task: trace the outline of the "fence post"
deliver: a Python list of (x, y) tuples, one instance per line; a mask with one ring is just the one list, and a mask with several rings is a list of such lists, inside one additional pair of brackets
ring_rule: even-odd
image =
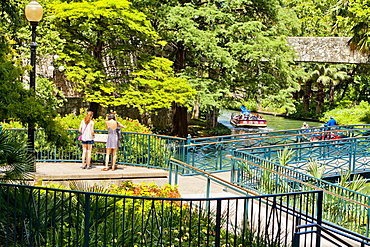
[(207, 178), (207, 183), (206, 194), (206, 198), (210, 198), (210, 189), (211, 183), (209, 178)]
[(189, 133), (187, 137), (187, 141), (186, 145), (187, 145), (185, 150), (186, 152), (186, 164), (191, 165), (190, 162), (190, 151), (189, 153), (190, 148), (189, 146), (191, 143), (191, 136)]
[(172, 185), (173, 185), (172, 182), (172, 176), (173, 168), (172, 170), (173, 164), (171, 160), (169, 163), (169, 184)]
[(213, 246), (218, 247), (220, 246), (220, 238), (221, 230), (220, 232), (221, 226), (221, 213), (222, 199), (217, 199), (216, 214), (216, 222), (215, 228), (216, 232), (215, 245)]
[(300, 237), (299, 233), (296, 232), (300, 230), (296, 227), (296, 228), (295, 232), (293, 236), (293, 240), (292, 247), (299, 247), (300, 243)]
[(178, 179), (179, 167), (176, 163), (175, 165), (175, 185), (178, 185)]
[(351, 140), (350, 146), (349, 159), (349, 170), (353, 172), (356, 170), (356, 161), (355, 163), (356, 157), (356, 147), (357, 141), (355, 140)]
[(85, 216), (84, 225), (84, 247), (89, 247), (89, 238), (90, 214), (90, 196), (89, 194), (85, 194), (85, 208), (84, 212)]
[[(231, 157), (231, 165), (232, 163), (231, 172), (231, 183), (235, 183), (235, 174), (236, 170), (235, 165), (236, 162), (234, 158), (233, 160)], [(235, 151), (236, 149), (234, 145), (233, 144), (232, 151), (232, 156), (235, 157)]]
[(317, 225), (320, 226), (317, 228), (316, 239), (316, 246), (321, 246), (321, 228), (318, 228), (321, 227), (322, 223), (323, 204), (323, 191), (318, 191), (317, 200)]

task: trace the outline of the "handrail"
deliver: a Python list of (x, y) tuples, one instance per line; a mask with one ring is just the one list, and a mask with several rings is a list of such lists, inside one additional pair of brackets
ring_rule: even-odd
[[(300, 245), (300, 236), (308, 234), (315, 233), (324, 238), (333, 244), (340, 247), (344, 245), (350, 247), (354, 246), (350, 244), (345, 240), (341, 239), (338, 235), (344, 237), (353, 241), (361, 244), (361, 246), (365, 246), (366, 245), (370, 246), (370, 238), (354, 233), (356, 232), (351, 232), (343, 228), (343, 232), (342, 232), (325, 227), (316, 223), (312, 223), (310, 224), (300, 225), (296, 226), (296, 230), (294, 234), (292, 247), (299, 247)], [(307, 230), (303, 232), (300, 232), (301, 229), (304, 229), (311, 228), (316, 226), (317, 230)], [(323, 233), (324, 233), (330, 236), (330, 238), (323, 235)], [(340, 245), (336, 242), (339, 242), (343, 245)]]
[[(178, 160), (171, 158), (170, 160), (171, 164), (174, 163), (177, 165), (190, 170), (198, 172), (196, 173), (200, 175), (201, 175), (219, 184), (224, 185), (233, 190), (234, 190), (239, 193), (253, 195), (258, 196), (256, 195), (261, 195), (260, 193), (256, 193), (256, 191), (250, 190), (246, 188), (237, 185), (218, 177), (202, 170), (196, 168)], [(169, 182), (172, 186), (172, 169), (170, 166), (169, 175)], [(177, 178), (178, 174), (176, 171), (175, 176), (176, 176), (175, 181), (179, 181), (178, 180)], [(208, 187), (207, 190), (209, 189)]]
[[(351, 199), (343, 196), (324, 189), (311, 184), (307, 183), (295, 178), (278, 172), (272, 169), (270, 169), (252, 162), (246, 160), (238, 157), (230, 156), (232, 155), (226, 155), (231, 158), (242, 161), (270, 172), (275, 174), (292, 180), (308, 187), (310, 187), (316, 190), (318, 190), (323, 191), (323, 192), (353, 203), (364, 207), (370, 209), (370, 205), (365, 204)], [(337, 187), (343, 190), (366, 197), (370, 199), (370, 196), (354, 191), (336, 185), (325, 181), (306, 174), (304, 174), (305, 176), (310, 177), (310, 178), (332, 186)], [(297, 173), (301, 173), (285, 167), (280, 167), (289, 170), (291, 170)], [(273, 164), (275, 165), (279, 167), (281, 166), (278, 164)]]
[[(230, 143), (244, 141), (256, 140), (271, 139), (279, 137), (293, 137), (317, 134), (324, 134), (330, 132), (339, 133), (351, 130), (353, 129), (344, 129), (346, 130), (338, 129), (329, 129), (331, 130), (315, 131), (311, 131), (306, 133), (299, 129), (299, 133), (286, 135), (273, 135), (271, 134), (275, 132), (269, 132), (265, 133), (265, 136), (254, 137), (250, 137), (242, 139), (235, 139), (223, 141), (211, 142), (206, 142), (206, 144), (213, 144), (226, 143)], [(198, 143), (192, 143), (184, 146), (200, 146), (205, 144), (204, 142), (200, 142)], [(365, 128), (361, 130), (370, 130), (370, 128)], [(218, 137), (213, 137), (209, 139), (216, 139), (220, 137)], [(195, 138), (191, 140), (197, 140)], [(326, 128), (328, 127), (324, 127), (322, 128)], [(231, 136), (229, 137), (233, 137), (235, 136)], [(225, 139), (227, 138), (222, 138)]]

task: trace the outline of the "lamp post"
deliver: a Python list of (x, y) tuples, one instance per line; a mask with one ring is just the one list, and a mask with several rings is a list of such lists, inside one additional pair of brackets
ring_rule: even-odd
[[(37, 46), (36, 39), (36, 28), (43, 15), (43, 8), (36, 0), (32, 0), (25, 8), (25, 14), (27, 19), (30, 23), (32, 28), (32, 39), (30, 44), (31, 56), (31, 63), (32, 69), (30, 73), (30, 90), (33, 90), (35, 93), (36, 85), (35, 79), (36, 75), (36, 50)], [(33, 122), (28, 122), (28, 140), (29, 152), (35, 160), (34, 140), (35, 132), (35, 127)], [(35, 166), (33, 169), (35, 170)]]

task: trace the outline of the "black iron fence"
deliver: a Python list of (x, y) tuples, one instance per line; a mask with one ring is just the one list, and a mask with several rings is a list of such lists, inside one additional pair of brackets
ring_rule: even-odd
[[(160, 198), (138, 197), (37, 187), (20, 185), (0, 184), (0, 246), (133, 246), (292, 246), (295, 230), (298, 225), (320, 224), (321, 216), (322, 192), (318, 191), (272, 195), (229, 198), (195, 199), (173, 198)], [(304, 238), (305, 246), (319, 246), (320, 240), (316, 234), (305, 234)]]

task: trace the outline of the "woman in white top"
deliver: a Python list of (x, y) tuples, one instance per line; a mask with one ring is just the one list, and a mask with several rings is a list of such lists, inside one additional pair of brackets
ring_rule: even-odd
[(94, 143), (94, 122), (92, 119), (93, 115), (93, 111), (88, 111), (84, 119), (82, 120), (79, 128), (79, 132), (82, 133), (82, 146), (83, 150), (82, 157), (82, 169), (91, 169), (91, 154), (92, 146)]
[(120, 141), (118, 137), (116, 129), (119, 125), (122, 128), (126, 128), (126, 127), (117, 121), (115, 119), (115, 115), (111, 113), (111, 114), (108, 115), (108, 120), (106, 121), (106, 125), (108, 132), (108, 137), (106, 145), (106, 152), (105, 167), (101, 170), (104, 171), (108, 171), (109, 169), (108, 165), (110, 153), (112, 153), (112, 171), (114, 171), (116, 166), (117, 151), (120, 146)]

